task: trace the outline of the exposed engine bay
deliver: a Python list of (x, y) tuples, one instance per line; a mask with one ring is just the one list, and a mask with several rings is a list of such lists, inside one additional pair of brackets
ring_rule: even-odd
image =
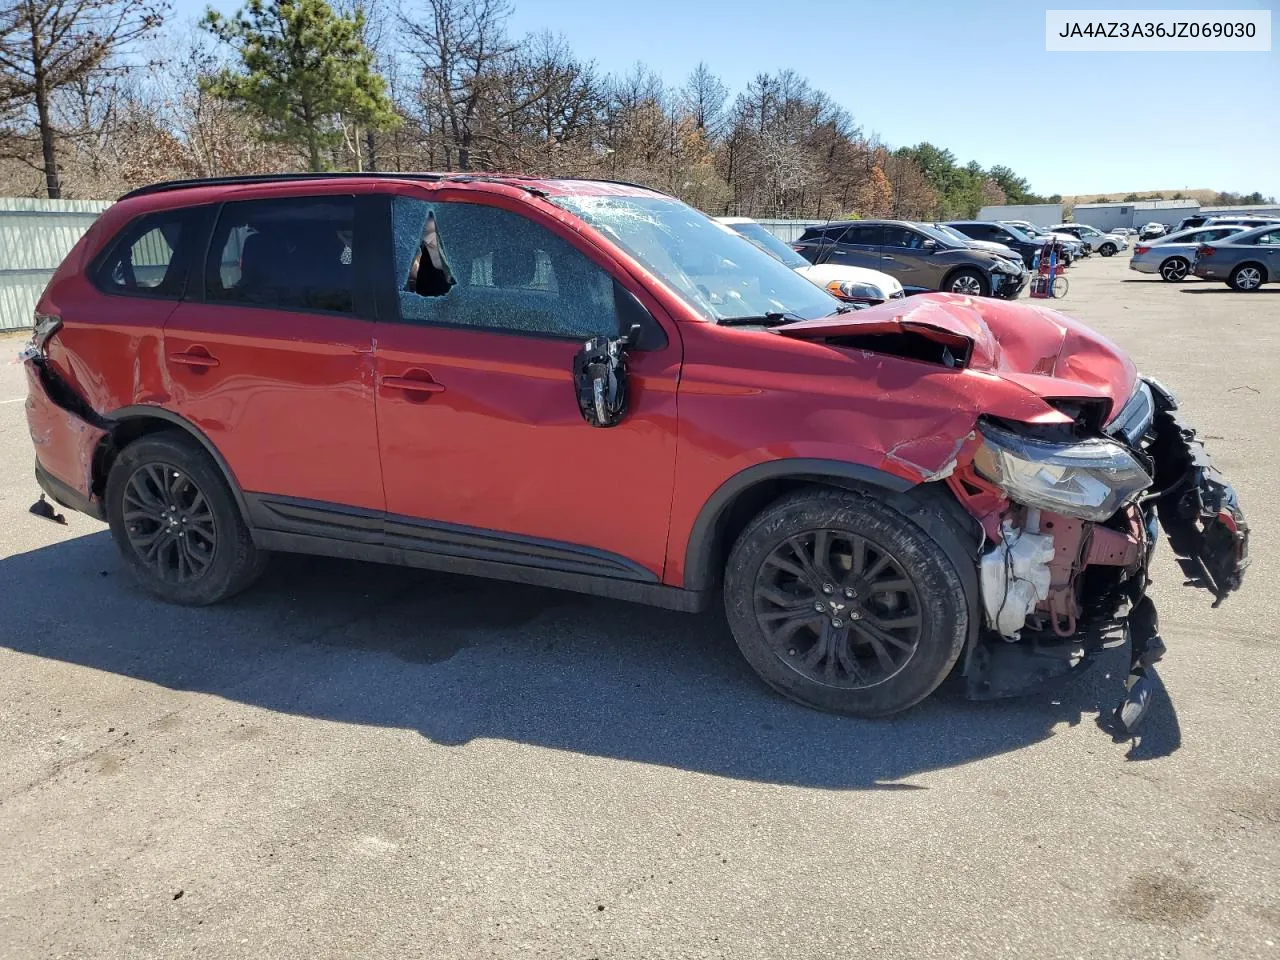
[[(972, 462), (947, 479), (954, 494), (981, 525), (985, 541), (978, 562), (985, 630), (964, 666), (970, 697), (993, 698), (1023, 692), (1028, 685), (1085, 666), (1098, 651), (1131, 640), (1131, 663), (1126, 698), (1116, 710), (1117, 731), (1131, 733), (1146, 710), (1152, 684), (1152, 666), (1164, 654), (1153, 603), (1146, 595), (1150, 562), (1162, 526), (1190, 583), (1212, 592), (1215, 606), (1239, 586), (1248, 563), (1248, 528), (1233, 490), (1212, 465), (1197, 435), (1178, 418), (1176, 399), (1155, 381), (1145, 380), (1103, 437), (1081, 419), (1077, 444), (1042, 444), (991, 422), (980, 427), (984, 443)], [(1061, 501), (1058, 512), (1048, 508), (1054, 499)]]

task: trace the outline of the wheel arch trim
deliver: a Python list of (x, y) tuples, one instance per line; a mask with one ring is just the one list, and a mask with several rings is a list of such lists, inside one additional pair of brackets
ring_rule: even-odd
[(740, 497), (762, 484), (780, 480), (874, 487), (893, 494), (902, 494), (916, 485), (913, 481), (874, 467), (852, 462), (814, 458), (785, 458), (756, 464), (740, 471), (722, 482), (702, 506), (691, 529), (685, 549), (683, 588), (690, 590), (706, 590), (715, 582), (718, 573), (712, 568), (720, 533), (720, 521)]
[(243, 520), (249, 525), (249, 511), (244, 495), (232, 469), (218, 449), (199, 427), (182, 416), (164, 408), (145, 404), (138, 404), (120, 408), (107, 416), (114, 427), (106, 436), (113, 437), (115, 428), (129, 421), (146, 420), (157, 420), (179, 428), (196, 440), (214, 461), (227, 483)]

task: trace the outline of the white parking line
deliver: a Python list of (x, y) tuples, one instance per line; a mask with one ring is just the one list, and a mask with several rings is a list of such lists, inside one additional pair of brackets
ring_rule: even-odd
[(0, 405), (7, 404), (15, 403), (24, 402), (26, 398), (21, 396), (20, 398), (9, 399), (5, 400), (0, 400)]

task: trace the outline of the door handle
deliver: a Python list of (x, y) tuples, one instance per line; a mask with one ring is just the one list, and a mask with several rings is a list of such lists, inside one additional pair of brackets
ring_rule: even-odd
[(204, 369), (215, 368), (219, 366), (219, 361), (207, 353), (188, 353), (169, 354), (169, 358), (171, 362), (198, 369)]
[(387, 389), (401, 390), (413, 393), (431, 394), (442, 393), (445, 389), (444, 385), (430, 379), (409, 377), (391, 376), (382, 376), (380, 380), (380, 385)]

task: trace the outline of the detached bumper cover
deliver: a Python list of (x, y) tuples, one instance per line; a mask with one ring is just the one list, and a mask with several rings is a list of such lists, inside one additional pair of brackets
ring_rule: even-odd
[(1190, 585), (1203, 586), (1215, 596), (1214, 607), (1240, 587), (1248, 562), (1249, 530), (1235, 491), (1216, 468), (1195, 432), (1176, 414), (1176, 403), (1169, 394), (1153, 382), (1152, 387), (1157, 410), (1152, 429), (1155, 437), (1149, 448), (1156, 470), (1155, 482), (1161, 493), (1157, 500), (1157, 515)]

